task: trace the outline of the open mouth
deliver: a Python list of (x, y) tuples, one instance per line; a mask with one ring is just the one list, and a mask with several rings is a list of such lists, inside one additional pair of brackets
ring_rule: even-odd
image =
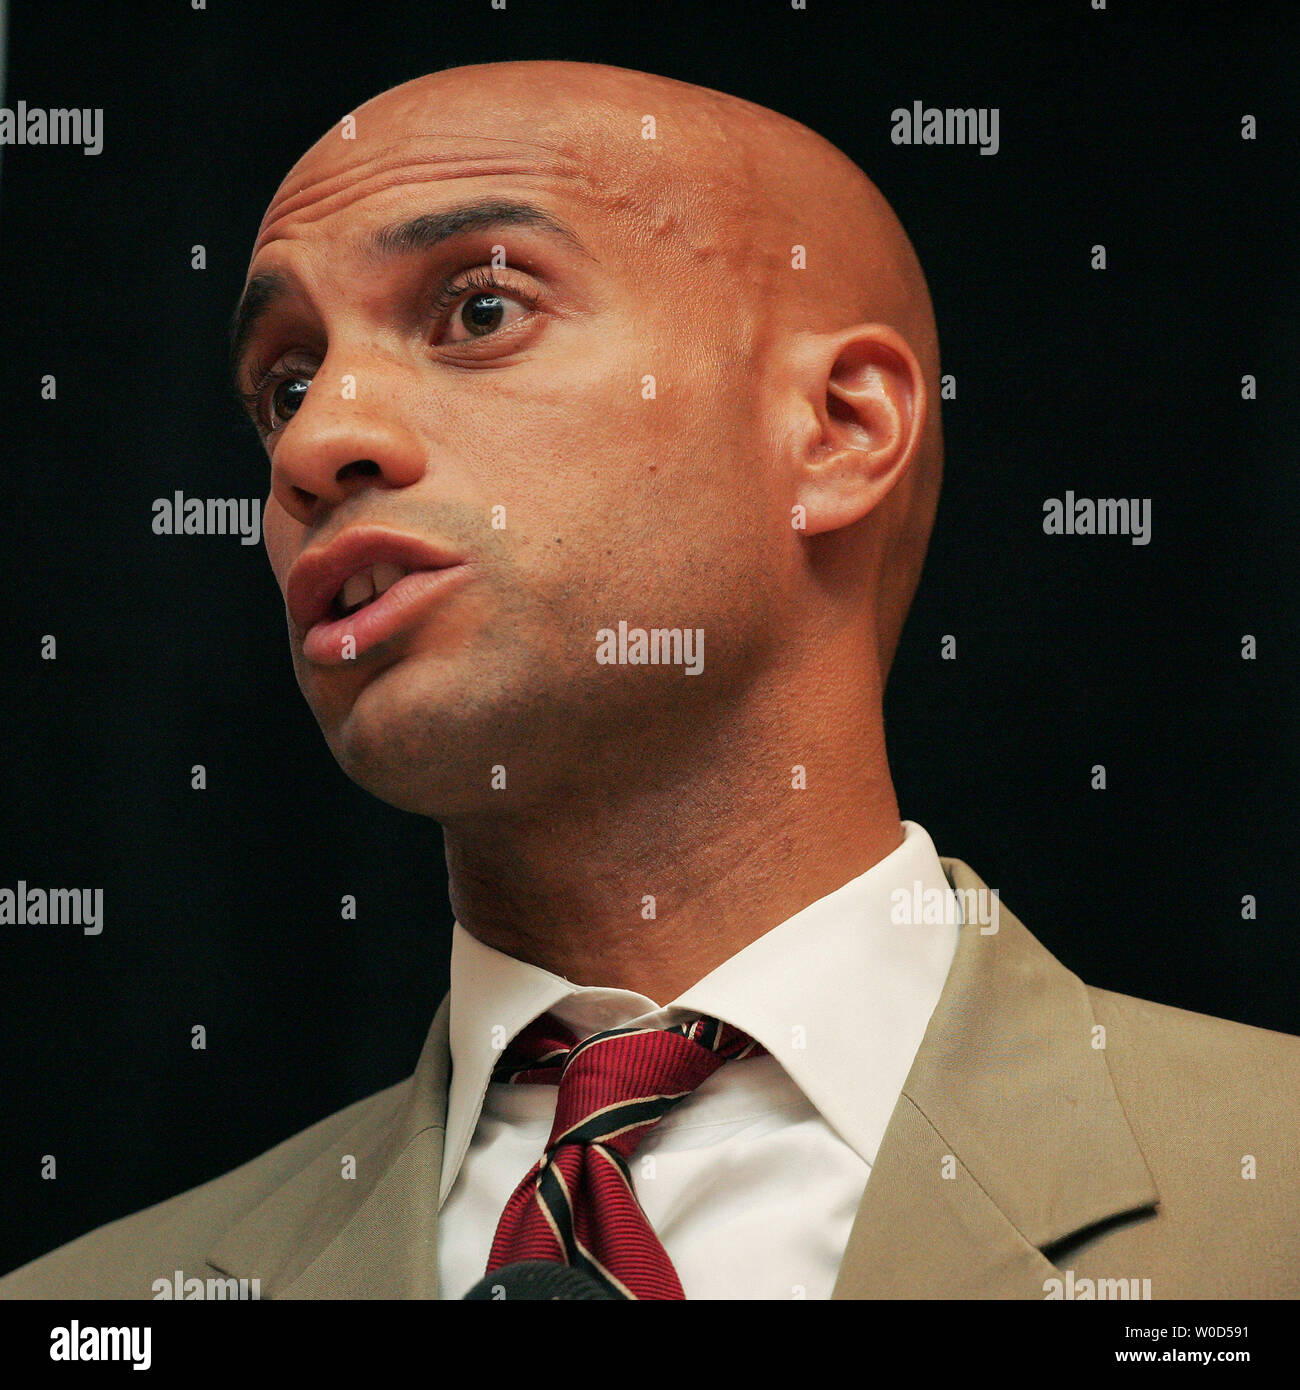
[(372, 565), (358, 571), (349, 577), (334, 596), (330, 609), (330, 616), (336, 620), (350, 616), (372, 603), (411, 571), (400, 565), (384, 562)]
[(419, 620), (431, 606), (473, 577), (473, 568), (462, 553), (426, 539), (372, 525), (350, 526), (324, 546), (304, 551), (291, 566), (285, 584), (286, 604), (291, 621), (301, 635), (305, 660), (330, 667), (356, 660)]

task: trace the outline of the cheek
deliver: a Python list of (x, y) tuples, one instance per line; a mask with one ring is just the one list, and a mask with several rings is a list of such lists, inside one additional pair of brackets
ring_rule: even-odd
[(270, 564), (278, 584), (283, 591), (286, 574), (298, 552), (303, 527), (286, 513), (274, 498), (270, 498), (265, 506), (263, 518), (263, 537)]

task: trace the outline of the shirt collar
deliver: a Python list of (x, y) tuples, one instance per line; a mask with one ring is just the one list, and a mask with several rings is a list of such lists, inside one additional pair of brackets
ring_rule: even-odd
[(803, 909), (722, 963), (666, 1007), (631, 991), (578, 985), (484, 945), (457, 922), (453, 927), (449, 1019), (452, 1065), (440, 1203), (454, 1186), (479, 1117), (494, 1064), (510, 1041), (537, 1015), (553, 1009), (580, 1035), (635, 1022), (664, 1027), (686, 1013), (717, 1016), (759, 1040), (834, 1129), (871, 1165), (947, 976), (962, 919), (960, 899), (952, 893), (929, 835), (913, 822), (903, 822), (904, 842), (869, 870)]

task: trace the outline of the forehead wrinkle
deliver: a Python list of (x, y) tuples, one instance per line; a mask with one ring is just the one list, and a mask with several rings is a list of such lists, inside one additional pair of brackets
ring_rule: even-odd
[(408, 155), (394, 157), (388, 150), (374, 157), (334, 170), (313, 181), (293, 187), (275, 197), (262, 220), (252, 254), (280, 236), (282, 225), (291, 220), (308, 225), (330, 216), (340, 206), (408, 183), (449, 181), (459, 179), (516, 176), (553, 177), (575, 182), (585, 176), (581, 166), (564, 159), (546, 162), (522, 160), (518, 154), (472, 157), (460, 153), (425, 157), (412, 164)]
[[(562, 200), (581, 199), (617, 233), (609, 249), (632, 267), (653, 268), (665, 285), (680, 284), (685, 271), (697, 286), (723, 279), (733, 288), (744, 286), (749, 331), (784, 284), (779, 275), (789, 256), (772, 244), (762, 211), (764, 162), (748, 120), (736, 118), (746, 105), (658, 80), (652, 90), (612, 100), (604, 93), (588, 91), (577, 109), (565, 108), (563, 126), (546, 130), (556, 143), (444, 133), (398, 137), (340, 168), (334, 150), (324, 172), (304, 183), (293, 169), (265, 215), (254, 252), (365, 197), (409, 183), (481, 177), (562, 182)], [(642, 140), (640, 113), (654, 111), (660, 123), (660, 140)], [(465, 152), (480, 142), (489, 149), (477, 158)], [(465, 142), (447, 151), (447, 140)], [(311, 168), (311, 152), (302, 161)]]
[[(300, 178), (313, 163), (326, 162), (327, 168), (314, 182), (355, 176), (360, 170), (372, 170), (399, 165), (412, 159), (407, 147), (416, 143), (435, 147), (425, 151), (425, 162), (432, 164), (477, 158), (487, 161), (521, 156), (516, 149), (493, 150), (487, 147), (476, 154), (468, 153), (467, 146), (476, 142), (486, 147), (522, 145), (564, 158), (567, 152), (561, 147), (538, 142), (446, 132), (435, 135), (422, 134), (403, 136), (380, 144), (374, 141), (352, 142), (329, 136), (318, 142), (288, 172), (267, 210), (267, 217), (276, 214), (281, 203), (314, 186), (313, 180), (293, 186), (295, 178)], [(321, 152), (327, 139), (343, 147), (333, 163)], [(340, 152), (345, 162), (336, 161)], [(452, 141), (462, 141), (458, 148)]]
[[(473, 224), (499, 222), (502, 228), (533, 228), (540, 225), (597, 265), (603, 261), (592, 246), (557, 213), (549, 211), (544, 200), (519, 196), (528, 192), (533, 175), (523, 175), (524, 182), (486, 193), (465, 203), (453, 202), (440, 206), (430, 206), (421, 200), (394, 221), (370, 231), (358, 230), (347, 239), (347, 251), (358, 263), (381, 264), (392, 251), (382, 243), (385, 237), (423, 218), (435, 218), (441, 210), (453, 215), (459, 211), (493, 207), (535, 209), (544, 217), (511, 217), (508, 211), (502, 217), (472, 218)], [(331, 213), (323, 212), (316, 216), (298, 219), (290, 226), (282, 219), (278, 229), (273, 227), (256, 246), (252, 260), (274, 244), (297, 241), (304, 227), (328, 217)], [(415, 177), (399, 180), (384, 187), (397, 187), (409, 183), (428, 183)], [(541, 189), (548, 193), (554, 192), (546, 180), (538, 180)], [(575, 192), (570, 185), (564, 191)], [(439, 178), (439, 184), (449, 181)]]

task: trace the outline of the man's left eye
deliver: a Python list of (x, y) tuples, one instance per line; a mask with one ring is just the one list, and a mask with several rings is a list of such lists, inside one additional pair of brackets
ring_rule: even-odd
[(449, 324), (448, 342), (463, 342), (489, 335), (517, 319), (508, 319), (510, 306), (526, 314), (527, 306), (512, 298), (493, 291), (478, 291), (467, 298), (453, 314)]

